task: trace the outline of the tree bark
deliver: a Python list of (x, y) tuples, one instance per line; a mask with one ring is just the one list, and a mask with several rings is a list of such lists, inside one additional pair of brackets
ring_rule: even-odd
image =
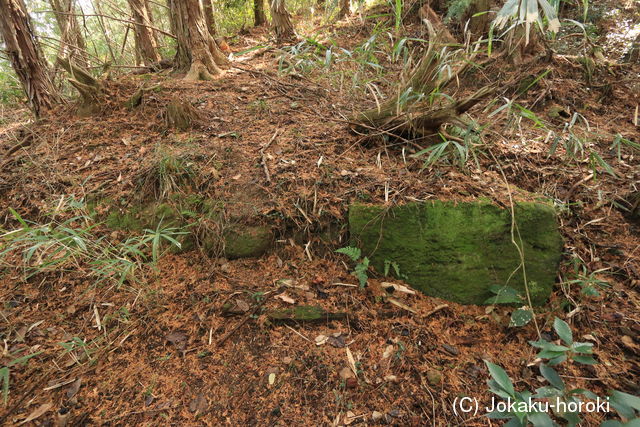
[[(422, 21), (428, 21), (431, 25), (435, 31), (438, 36), (439, 41), (452, 44), (457, 44), (458, 42), (456, 38), (452, 35), (446, 26), (442, 21), (436, 11), (429, 6), (429, 4), (425, 4), (419, 9), (418, 14)], [(433, 35), (430, 30), (430, 39)]]
[(177, 50), (174, 62), (177, 69), (182, 70), (188, 70), (185, 80), (212, 80), (214, 75), (222, 74), (222, 67), (228, 66), (228, 61), (217, 45), (206, 26), (206, 21), (199, 0), (169, 0), (171, 25), (177, 38)]
[(279, 42), (290, 40), (295, 38), (295, 33), (291, 18), (291, 14), (286, 10), (285, 0), (270, 0), (270, 7), (272, 19), (272, 24), (276, 33), (276, 37)]
[(30, 17), (23, 0), (0, 0), (0, 35), (6, 44), (6, 53), (18, 77), (27, 96), (29, 105), (34, 114), (38, 117), (45, 113), (61, 100), (59, 95), (52, 82), (49, 67), (37, 42)]
[(254, 24), (256, 27), (264, 25), (267, 23), (266, 15), (264, 9), (264, 0), (254, 0)]
[(480, 37), (484, 36), (488, 31), (489, 27), (489, 14), (490, 4), (489, 0), (473, 0), (465, 16), (464, 22), (462, 24), (464, 25), (467, 20), (469, 20), (469, 26), (468, 28), (474, 40), (476, 40)]
[(146, 66), (159, 62), (161, 60), (153, 30), (148, 26), (152, 25), (147, 4), (145, 0), (127, 0), (130, 8), (133, 20), (138, 24), (133, 26), (135, 38), (136, 51), (143, 64)]
[(214, 18), (212, 0), (203, 0), (203, 10), (205, 18), (206, 25), (209, 32), (211, 36), (215, 38), (216, 34), (215, 22)]
[(75, 15), (75, 0), (50, 0), (51, 5), (61, 34), (60, 38), (62, 42), (58, 52), (58, 56), (72, 58), (75, 62), (84, 67), (88, 66), (86, 51), (86, 45)]

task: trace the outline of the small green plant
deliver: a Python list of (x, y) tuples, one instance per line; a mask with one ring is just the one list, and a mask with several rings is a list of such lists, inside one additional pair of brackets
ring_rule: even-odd
[(568, 285), (576, 284), (581, 287), (581, 293), (586, 296), (596, 297), (600, 296), (599, 289), (610, 287), (609, 283), (598, 278), (598, 275), (608, 270), (607, 268), (599, 269), (590, 273), (585, 265), (579, 258), (575, 257), (570, 261), (573, 264), (574, 276), (576, 278), (563, 282)]
[(73, 337), (70, 341), (57, 343), (65, 350), (64, 353), (67, 354), (67, 353), (71, 354), (75, 361), (79, 363), (81, 361), (76, 357), (76, 353), (80, 351), (86, 356), (87, 360), (92, 360), (91, 355), (97, 350), (89, 348), (91, 344), (95, 344), (98, 339), (101, 339), (101, 337), (88, 342), (78, 337)]
[(138, 179), (142, 194), (148, 197), (153, 197), (158, 200), (162, 199), (166, 199), (173, 194), (181, 194), (185, 193), (185, 189), (197, 189), (199, 173), (194, 163), (190, 160), (188, 155), (177, 155), (170, 152), (161, 146), (157, 146), (155, 155), (151, 164), (141, 170)]
[(456, 136), (439, 134), (443, 142), (435, 144), (412, 155), (412, 157), (419, 157), (428, 155), (423, 164), (423, 168), (429, 168), (440, 162), (447, 162), (460, 168), (465, 169), (470, 158), (474, 158), (476, 164), (478, 163), (475, 151), (478, 144), (479, 146), (477, 135), (471, 129), (467, 129), (462, 138)]
[(611, 390), (609, 396), (609, 403), (618, 413), (622, 419), (627, 420), (624, 424), (617, 420), (610, 420), (603, 423), (600, 427), (612, 427), (635, 426), (640, 425), (640, 397), (615, 390)]
[(574, 342), (572, 332), (568, 324), (564, 321), (556, 317), (554, 321), (554, 329), (564, 345), (560, 345), (547, 341), (543, 339), (538, 341), (530, 341), (529, 344), (542, 350), (537, 355), (538, 358), (549, 359), (548, 364), (553, 366), (568, 360), (572, 360), (579, 363), (586, 364), (597, 364), (596, 360), (592, 356), (592, 350), (593, 344), (585, 342)]
[[(0, 370), (0, 384), (2, 391), (3, 402), (5, 406), (7, 405), (9, 392), (10, 388), (10, 370), (13, 366), (20, 365), (24, 365), (32, 358), (42, 353), (42, 351), (37, 351), (39, 352), (29, 354), (15, 358), (6, 363)], [(10, 354), (9, 352), (9, 357), (14, 357)]]
[[(514, 327), (521, 327), (526, 325), (533, 320), (534, 316), (533, 310), (526, 305), (526, 300), (525, 296), (515, 289), (509, 286), (493, 285), (488, 288), (495, 296), (488, 298), (485, 302), (485, 304), (496, 305), (494, 304), (515, 305), (522, 305), (521, 307), (514, 310), (511, 315), (509, 326)], [(529, 286), (532, 288), (535, 287), (535, 282), (531, 282)]]
[[(587, 343), (574, 343), (571, 330), (568, 324), (557, 317), (554, 322), (554, 328), (565, 344), (570, 347), (560, 346), (551, 347), (551, 342), (529, 342), (535, 347), (544, 346), (548, 351), (543, 350), (536, 357), (548, 360), (548, 364), (540, 363), (539, 370), (542, 377), (547, 381), (548, 385), (536, 389), (535, 393), (528, 391), (516, 392), (513, 382), (504, 369), (497, 365), (485, 360), (490, 376), (487, 383), (491, 392), (503, 399), (510, 401), (510, 405), (496, 406), (497, 410), (488, 414), (489, 418), (507, 420), (507, 426), (527, 426), (530, 422), (535, 427), (557, 426), (549, 414), (562, 419), (570, 426), (580, 425), (581, 421), (579, 414), (581, 398), (605, 401), (591, 391), (579, 388), (570, 388), (551, 365), (560, 363), (571, 358), (578, 363), (598, 363), (590, 355), (592, 346)], [(634, 425), (639, 421), (638, 414), (640, 410), (640, 398), (629, 394), (611, 390), (607, 400), (627, 424), (614, 420), (607, 420), (600, 427), (620, 427), (624, 425)], [(584, 359), (579, 358), (586, 355)]]
[(394, 273), (397, 278), (404, 279), (408, 279), (408, 275), (401, 273), (400, 266), (397, 261), (385, 260), (384, 263), (384, 276), (388, 276), (392, 269)]
[[(559, 31), (561, 25), (554, 7), (546, 0), (507, 0), (504, 5), (498, 12), (493, 24), (498, 30), (510, 25), (506, 30), (506, 33), (524, 25), (525, 29), (525, 44), (529, 44), (531, 26), (537, 26), (541, 32), (544, 32), (543, 22), (543, 18), (546, 18), (547, 28), (550, 32), (555, 33)], [(538, 12), (540, 8), (543, 13)]]
[(504, 425), (515, 426), (526, 426), (530, 422), (535, 426), (550, 426), (554, 424), (548, 414), (539, 410), (533, 410), (528, 404), (531, 400), (533, 396), (531, 392), (527, 391), (517, 392), (510, 378), (506, 372), (499, 366), (490, 362), (485, 360), (485, 363), (490, 373), (491, 378), (487, 383), (491, 392), (504, 399), (509, 400), (514, 403), (514, 409), (505, 411), (495, 411), (488, 414), (487, 416), (492, 419), (505, 419), (509, 421)]
[[(605, 161), (599, 153), (592, 148), (593, 144), (588, 141), (586, 137), (579, 136), (575, 129), (579, 118), (585, 124), (587, 136), (591, 131), (589, 123), (585, 117), (578, 113), (574, 113), (570, 121), (565, 124), (562, 134), (554, 136), (549, 152), (550, 156), (555, 154), (560, 143), (563, 145), (566, 158), (571, 161), (582, 162), (587, 161), (595, 179), (598, 173), (598, 168), (602, 168), (610, 175), (614, 177), (617, 176), (610, 164)], [(619, 148), (624, 143), (622, 140), (614, 141), (614, 145)]]
[(640, 144), (625, 138), (619, 133), (615, 135), (615, 136), (611, 146), (608, 148), (611, 150), (615, 150), (619, 162), (622, 160), (622, 149), (625, 147), (631, 148), (633, 150), (640, 151)]
[(366, 286), (368, 279), (368, 270), (370, 261), (367, 257), (361, 258), (361, 251), (359, 248), (347, 246), (336, 250), (337, 253), (340, 253), (348, 256), (355, 265), (351, 275), (355, 276), (358, 280), (361, 288)]

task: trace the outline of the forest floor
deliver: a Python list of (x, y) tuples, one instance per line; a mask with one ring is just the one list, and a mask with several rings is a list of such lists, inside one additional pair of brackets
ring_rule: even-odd
[[(140, 180), (162, 154), (187, 159), (200, 174), (194, 189), (207, 197), (227, 201), (230, 217), (279, 223), (275, 250), (260, 258), (236, 260), (206, 257), (200, 250), (165, 255), (137, 281), (120, 286), (97, 286), (82, 263), (61, 271), (42, 271), (25, 280), (22, 268), (7, 268), (0, 282), (1, 317), (5, 356), (39, 353), (25, 364), (11, 366), (8, 404), (0, 410), (3, 423), (14, 424), (33, 416), (37, 424), (68, 416), (72, 424), (315, 425), (324, 424), (487, 425), (485, 416), (453, 412), (453, 400), (466, 395), (490, 404), (485, 359), (504, 367), (520, 390), (540, 387), (543, 383), (532, 363), (537, 351), (527, 343), (538, 338), (533, 324), (520, 328), (508, 327), (511, 307), (464, 306), (419, 294), (396, 294), (397, 306), (382, 296), (381, 282), (402, 282), (377, 276), (362, 290), (334, 249), (348, 245), (343, 225), (351, 201), (394, 204), (433, 199), (461, 201), (489, 198), (504, 207), (533, 191), (553, 199), (558, 207), (566, 254), (556, 291), (537, 317), (543, 336), (553, 338), (552, 320), (556, 315), (569, 322), (577, 339), (594, 343), (598, 365), (564, 364), (559, 371), (567, 383), (605, 395), (609, 388), (639, 394), (640, 354), (640, 224), (630, 211), (640, 178), (640, 153), (625, 146), (617, 154), (616, 135), (639, 142), (640, 130), (632, 121), (640, 99), (640, 67), (617, 65), (619, 51), (606, 51), (608, 61), (586, 74), (572, 51), (546, 62), (532, 56), (516, 67), (500, 58), (459, 82), (457, 95), (469, 94), (486, 84), (500, 82), (497, 103), (477, 105), (467, 117), (482, 125), (482, 143), (476, 149), (477, 162), (464, 169), (444, 162), (423, 169), (424, 158), (410, 156), (416, 149), (396, 141), (366, 138), (349, 129), (349, 115), (376, 104), (368, 89), (351, 90), (349, 82), (361, 65), (346, 62), (334, 71), (317, 66), (306, 73), (277, 73), (282, 50), (258, 49), (237, 56), (230, 69), (216, 81), (189, 83), (168, 74), (131, 75), (108, 82), (109, 100), (97, 116), (79, 118), (69, 104), (48, 119), (26, 124), (24, 111), (7, 112), (0, 123), (0, 144), (4, 153), (25, 140), (24, 146), (4, 158), (0, 172), (0, 202), (30, 221), (66, 219), (74, 202), (98, 195), (114, 201), (109, 210), (123, 209), (141, 189)], [(265, 312), (303, 304), (316, 305), (330, 312), (347, 312), (347, 318), (320, 322), (271, 323)], [(317, 31), (331, 36), (340, 47), (354, 51), (373, 35), (372, 21), (355, 18)], [(164, 107), (175, 98), (189, 101), (199, 113), (198, 123), (188, 131), (166, 130)], [(255, 29), (229, 42), (236, 53), (267, 43), (267, 30)], [(592, 155), (569, 157), (563, 141), (551, 155), (552, 132), (564, 141), (582, 141), (584, 152), (597, 154), (608, 166)], [(376, 81), (375, 90), (390, 94), (401, 66), (376, 52), (389, 74), (387, 83)], [(597, 297), (584, 296), (576, 279), (608, 282)], [(122, 105), (141, 85), (160, 87), (145, 94), (141, 105), (131, 110)], [(318, 233), (336, 225), (339, 244), (324, 244)], [(91, 232), (118, 242), (127, 237), (98, 225)], [(502, 105), (502, 96), (514, 100), (527, 110), (512, 109), (488, 116)], [(13, 213), (2, 211), (4, 230), (19, 225)], [(605, 34), (617, 19), (601, 18), (598, 30)], [(604, 414), (588, 414), (587, 423), (593, 426)], [(576, 112), (582, 116), (571, 129), (565, 126)], [(416, 25), (406, 31), (420, 37), (425, 30)], [(223, 311), (231, 301), (237, 308), (235, 316)], [(636, 11), (620, 10), (637, 21)], [(290, 64), (303, 56), (287, 56)]]

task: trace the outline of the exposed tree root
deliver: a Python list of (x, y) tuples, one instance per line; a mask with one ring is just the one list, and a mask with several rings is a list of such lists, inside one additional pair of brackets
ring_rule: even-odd
[(168, 129), (174, 128), (183, 131), (190, 129), (199, 122), (200, 116), (197, 110), (187, 101), (176, 98), (173, 98), (167, 106), (165, 114), (165, 122)]
[(96, 113), (100, 111), (101, 106), (100, 98), (103, 93), (103, 87), (102, 82), (95, 78), (85, 69), (75, 64), (68, 58), (57, 57), (57, 62), (70, 76), (68, 80), (71, 85), (78, 90), (81, 96), (81, 102), (78, 108), (78, 114), (81, 116), (88, 116)]
[[(446, 101), (449, 97), (442, 96), (442, 91), (463, 72), (468, 68), (470, 61), (464, 61), (455, 54), (450, 54), (436, 51), (435, 46), (437, 45), (434, 29), (430, 28), (430, 43), (427, 51), (407, 80), (405, 84), (400, 85), (396, 95), (390, 98), (376, 107), (357, 114), (351, 119), (357, 123), (361, 123), (365, 126), (354, 126), (359, 131), (366, 132), (372, 128), (391, 134), (399, 136), (418, 137), (437, 133), (441, 125), (448, 123), (461, 123), (459, 116), (467, 111), (485, 97), (495, 90), (490, 86), (482, 88), (473, 94), (461, 100)], [(445, 62), (452, 71), (446, 73), (441, 72)]]

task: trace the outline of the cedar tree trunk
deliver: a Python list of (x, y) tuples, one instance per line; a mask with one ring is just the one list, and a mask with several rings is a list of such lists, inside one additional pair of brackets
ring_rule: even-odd
[(18, 77), (27, 96), (30, 107), (37, 117), (44, 113), (60, 101), (59, 95), (52, 82), (48, 65), (37, 42), (30, 18), (23, 0), (0, 0), (0, 35), (6, 44), (6, 53)]
[(285, 0), (270, 0), (270, 7), (272, 19), (272, 24), (276, 34), (277, 41), (287, 41), (295, 38), (295, 33), (290, 14), (286, 9)]
[(136, 24), (134, 28), (136, 52), (143, 64), (147, 66), (152, 64), (157, 63), (161, 60), (153, 30), (149, 28), (151, 21), (149, 14), (148, 6), (144, 0), (127, 0), (131, 11), (132, 17)]
[(88, 65), (87, 61), (85, 40), (80, 30), (77, 19), (75, 15), (75, 0), (49, 0), (61, 33), (61, 44), (58, 52), (58, 56), (72, 58), (75, 62), (84, 67)]
[(177, 50), (175, 60), (176, 69), (188, 70), (185, 80), (211, 80), (213, 76), (222, 73), (221, 67), (228, 65), (228, 60), (220, 50), (207, 28), (206, 21), (199, 0), (169, 0), (171, 25), (177, 38)]
[(462, 23), (464, 27), (466, 20), (469, 20), (469, 26), (468, 28), (472, 36), (475, 40), (483, 36), (488, 32), (489, 26), (489, 13), (487, 13), (490, 9), (490, 4), (489, 0), (473, 0), (468, 9), (467, 13), (465, 13), (465, 22)]
[(264, 25), (268, 22), (267, 21), (264, 9), (264, 0), (254, 0), (254, 24), (256, 27)]
[(207, 27), (212, 37), (215, 37), (216, 33), (214, 16), (213, 9), (212, 0), (203, 0), (203, 10)]

